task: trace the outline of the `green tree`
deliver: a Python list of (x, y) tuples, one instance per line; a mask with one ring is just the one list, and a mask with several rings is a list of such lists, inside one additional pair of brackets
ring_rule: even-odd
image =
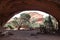
[(11, 29), (15, 29), (10, 25), (7, 26)]
[(54, 31), (54, 27), (51, 17), (51, 15), (50, 15), (47, 17), (46, 18), (44, 22), (46, 29), (46, 31), (52, 33)]
[(19, 31), (23, 24), (24, 25), (28, 25), (29, 26), (30, 21), (29, 20), (31, 16), (29, 14), (23, 13), (22, 13), (19, 18), (15, 17), (14, 19), (13, 17), (13, 20), (7, 23), (6, 26), (10, 28), (11, 29), (13, 29), (17, 27)]
[(20, 26), (19, 21), (20, 23), (19, 18), (15, 17), (13, 21), (11, 22), (14, 23), (15, 26)]
[(22, 25), (26, 25), (29, 26), (30, 21), (28, 20), (32, 17), (28, 14), (24, 13), (23, 12), (20, 16), (20, 26), (18, 28), (19, 31)]

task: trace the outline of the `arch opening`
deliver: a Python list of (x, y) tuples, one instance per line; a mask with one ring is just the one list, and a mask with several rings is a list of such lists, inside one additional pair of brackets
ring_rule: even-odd
[(40, 30), (40, 32), (54, 32), (58, 30), (58, 21), (55, 19), (57, 18), (55, 18), (51, 15), (47, 13), (42, 11), (32, 10), (26, 10), (28, 11), (23, 11), (13, 16), (4, 26), (5, 30)]

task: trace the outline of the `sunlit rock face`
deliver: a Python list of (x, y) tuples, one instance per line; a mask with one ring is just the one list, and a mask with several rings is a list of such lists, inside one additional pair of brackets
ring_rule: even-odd
[(30, 12), (29, 15), (31, 16), (30, 21), (36, 20), (36, 23), (42, 23), (44, 19), (42, 14), (40, 14), (36, 12)]

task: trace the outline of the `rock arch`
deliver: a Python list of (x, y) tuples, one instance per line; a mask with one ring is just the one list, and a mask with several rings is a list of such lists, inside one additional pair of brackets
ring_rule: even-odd
[[(37, 10), (46, 12), (52, 15), (58, 20), (58, 21), (60, 25), (60, 3), (55, 1), (49, 0), (1, 0), (0, 3), (0, 26), (2, 26), (14, 15), (22, 11), (29, 10)], [(60, 27), (59, 26), (59, 28), (60, 28)]]

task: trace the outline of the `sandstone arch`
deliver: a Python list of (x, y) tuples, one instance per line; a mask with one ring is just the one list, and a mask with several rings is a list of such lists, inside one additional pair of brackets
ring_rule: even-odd
[[(1, 0), (0, 3), (0, 26), (2, 26), (14, 15), (22, 11), (29, 10), (37, 10), (46, 12), (52, 15), (58, 20), (58, 21), (60, 25), (60, 3), (56, 1), (48, 0), (24, 0), (26, 1), (22, 0)], [(59, 26), (59, 28), (60, 28), (60, 27)]]

